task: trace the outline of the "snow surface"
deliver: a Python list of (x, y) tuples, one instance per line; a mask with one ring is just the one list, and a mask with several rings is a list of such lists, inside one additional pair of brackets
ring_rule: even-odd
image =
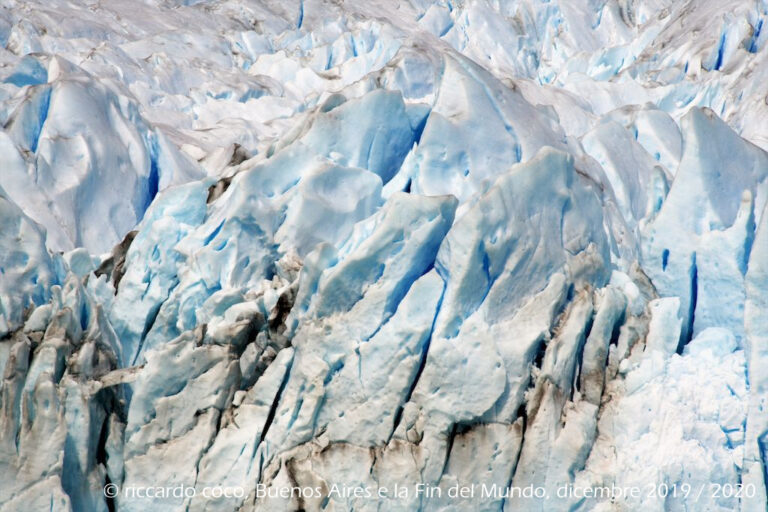
[[(768, 64), (768, 1), (358, 0), (4, 0), (0, 13), (0, 511), (459, 510), (719, 510), (766, 511), (768, 470)], [(583, 497), (556, 494), (563, 487), (639, 489), (638, 495)], [(542, 490), (548, 498), (511, 495), (509, 488)], [(476, 487), (474, 497), (450, 496), (456, 487)], [(311, 494), (275, 496), (293, 487), (312, 488)]]

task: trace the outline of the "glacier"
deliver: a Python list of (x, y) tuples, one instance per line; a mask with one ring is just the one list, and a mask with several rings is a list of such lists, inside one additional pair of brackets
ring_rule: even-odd
[(768, 100), (766, 0), (398, 0), (4, 0), (0, 13), (0, 512), (375, 510), (766, 511), (768, 507)]

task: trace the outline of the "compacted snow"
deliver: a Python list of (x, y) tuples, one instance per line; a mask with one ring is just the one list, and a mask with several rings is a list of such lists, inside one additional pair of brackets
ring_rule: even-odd
[(708, 0), (4, 0), (0, 9), (0, 380), (0, 511), (468, 510), (549, 511), (765, 511), (768, 468), (768, 31), (768, 2)]

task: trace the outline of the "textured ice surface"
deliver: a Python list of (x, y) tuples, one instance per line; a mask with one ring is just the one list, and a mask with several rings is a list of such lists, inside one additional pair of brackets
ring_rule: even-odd
[[(0, 13), (0, 511), (554, 510), (766, 511), (768, 472), (768, 202), (767, 5), (763, 0), (717, 1), (360, 0), (6, 1)], [(621, 489), (587, 498), (561, 490)]]

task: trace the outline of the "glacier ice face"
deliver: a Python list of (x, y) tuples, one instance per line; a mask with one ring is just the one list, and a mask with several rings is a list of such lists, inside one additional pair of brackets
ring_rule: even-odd
[[(40, 83), (17, 83), (16, 72), (6, 82), (23, 87), (24, 97), (9, 115), (4, 142), (7, 166), (0, 183), (29, 216), (47, 229), (49, 247), (58, 251), (82, 246), (94, 253), (106, 252), (139, 221), (159, 190), (170, 185), (202, 177), (202, 173), (193, 162), (187, 162), (159, 131), (151, 130), (141, 116), (136, 102), (111, 85), (100, 82), (68, 63), (62, 65), (58, 59), (49, 59), (48, 67), (52, 72)], [(100, 218), (99, 224), (83, 224), (83, 218)], [(41, 62), (35, 61), (44, 73)]]
[(0, 261), (2, 279), (0, 283), (0, 333), (4, 336), (21, 327), (24, 322), (24, 310), (31, 305), (42, 305), (50, 299), (50, 286), (58, 284), (58, 277), (53, 259), (46, 249), (45, 240), (45, 231), (23, 213), (20, 209), (6, 194), (0, 187), (0, 216), (3, 228), (0, 236), (4, 247)]
[[(768, 148), (765, 94), (766, 2), (577, 1), (411, 0), (405, 2), (298, 0), (289, 2), (225, 0), (70, 3), (9, 1), (0, 11), (0, 433), (0, 510), (228, 510), (765, 510), (768, 466)], [(587, 498), (564, 490), (613, 490)]]
[[(613, 381), (606, 390), (614, 394), (613, 384), (627, 387), (616, 391), (617, 400), (606, 407), (614, 410), (597, 421), (601, 435), (593, 445), (587, 461), (579, 467), (574, 480), (584, 486), (613, 485), (625, 488), (635, 486), (646, 488), (651, 481), (680, 486), (685, 482), (697, 489), (702, 486), (723, 485), (739, 480), (737, 475), (742, 469), (744, 453), (744, 424), (746, 417), (746, 390), (745, 358), (734, 337), (726, 328), (706, 329), (687, 345), (684, 354), (664, 358), (658, 350), (645, 351), (627, 370), (624, 382)], [(664, 497), (645, 493), (638, 502), (625, 498), (617, 502), (632, 508), (639, 507), (649, 510), (683, 510), (690, 502), (683, 496)], [(705, 491), (695, 507), (713, 510), (738, 510), (740, 500), (733, 496), (718, 496)], [(751, 503), (744, 499), (740, 505), (747, 509)], [(623, 468), (617, 472), (604, 470), (618, 466)], [(758, 499), (751, 506), (761, 506)]]

